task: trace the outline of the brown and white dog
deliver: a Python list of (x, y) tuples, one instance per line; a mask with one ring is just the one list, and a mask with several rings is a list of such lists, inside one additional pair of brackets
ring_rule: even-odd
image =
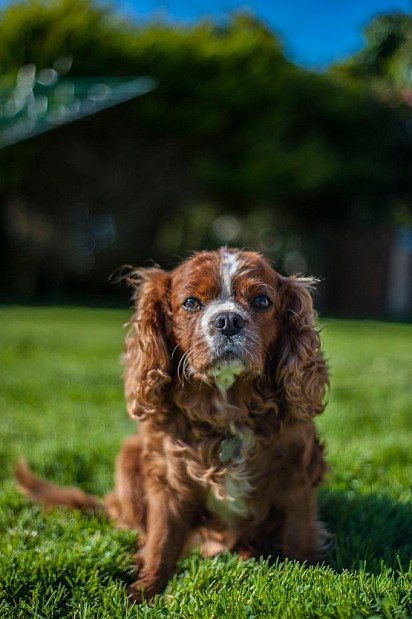
[(125, 347), (125, 393), (129, 414), (140, 421), (137, 434), (125, 441), (117, 461), (116, 488), (102, 502), (75, 489), (56, 487), (35, 477), (23, 462), (16, 470), (21, 489), (31, 498), (50, 505), (103, 509), (117, 524), (138, 529), (142, 545), (137, 562), (138, 578), (131, 588), (131, 598), (137, 601), (163, 591), (179, 557), (192, 545), (199, 546), (202, 553), (209, 556), (229, 548), (237, 551), (245, 558), (273, 550), (277, 535), (283, 556), (314, 563), (323, 553), (328, 535), (317, 516), (316, 489), (326, 470), (323, 454), (312, 418), (323, 411), (328, 378), (310, 294), (313, 279), (280, 276), (259, 253), (224, 248), (218, 251), (196, 253), (169, 273), (157, 268), (136, 270), (130, 275), (136, 305)]

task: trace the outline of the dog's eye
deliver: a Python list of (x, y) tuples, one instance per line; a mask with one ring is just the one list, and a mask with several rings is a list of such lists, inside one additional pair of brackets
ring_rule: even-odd
[(200, 308), (202, 304), (201, 303), (197, 298), (193, 297), (189, 297), (184, 301), (183, 306), (185, 309), (192, 312)]
[(255, 297), (253, 301), (252, 302), (252, 307), (259, 309), (267, 309), (271, 304), (271, 302), (269, 298), (263, 295), (258, 295), (260, 296)]

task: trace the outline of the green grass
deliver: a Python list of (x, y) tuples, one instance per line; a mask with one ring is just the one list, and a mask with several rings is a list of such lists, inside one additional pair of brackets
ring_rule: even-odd
[(1, 327), (0, 336), (0, 463), (0, 618), (32, 617), (109, 618), (150, 617), (242, 618), (263, 617), (404, 617), (412, 615), (411, 596), (412, 516), (411, 490), (412, 468), (412, 370), (412, 327), (407, 325), (327, 320), (323, 336), (331, 368), (332, 386), (329, 405), (317, 424), (327, 444), (331, 472), (320, 494), (321, 514), (335, 537), (333, 550), (324, 565), (311, 569), (292, 562), (245, 562), (229, 555), (207, 561), (193, 554), (181, 562), (164, 595), (150, 605), (127, 607), (126, 586), (132, 579), (132, 556), (135, 540), (134, 533), (115, 530), (105, 519), (56, 510), (46, 514), (17, 494), (10, 473), (17, 454), (24, 454), (36, 470), (56, 482), (74, 484), (99, 495), (111, 488), (114, 459), (124, 436), (133, 432), (133, 425), (126, 417), (122, 393), (121, 370), (118, 362), (122, 347), (124, 312), (86, 309), (41, 309), (5, 308), (0, 310)]

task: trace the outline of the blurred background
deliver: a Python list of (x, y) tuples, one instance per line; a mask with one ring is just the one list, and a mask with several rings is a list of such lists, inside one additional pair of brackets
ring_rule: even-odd
[(265, 253), (282, 273), (314, 274), (322, 279), (318, 308), (329, 315), (407, 319), (412, 318), (412, 4), (406, 0), (290, 1), (252, 1), (246, 6), (233, 1), (123, 0), (109, 4), (84, 0), (39, 0), (15, 3), (0, 1), (0, 251), (1, 303), (123, 305), (128, 293), (109, 281), (111, 274), (123, 264), (149, 265), (154, 261), (169, 269), (193, 250), (224, 245), (252, 247)]

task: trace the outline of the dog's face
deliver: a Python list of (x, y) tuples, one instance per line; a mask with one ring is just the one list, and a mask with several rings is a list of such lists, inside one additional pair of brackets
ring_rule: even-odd
[(315, 281), (310, 278), (284, 277), (276, 273), (259, 253), (229, 249), (222, 249), (214, 252), (198, 252), (169, 273), (157, 268), (142, 269), (132, 272), (129, 280), (135, 287), (136, 308), (126, 342), (125, 365), (125, 389), (129, 412), (134, 417), (159, 416), (168, 410), (170, 390), (177, 386), (185, 390), (187, 381), (200, 380), (226, 390), (238, 381), (263, 375), (265, 381), (249, 381), (269, 385), (291, 415), (299, 419), (306, 419), (323, 410), (323, 397), (327, 383), (327, 372), (321, 349), (321, 342), (314, 323), (315, 319), (310, 291)]
[(278, 275), (258, 253), (223, 249), (215, 252), (198, 253), (175, 269), (171, 278), (170, 298), (173, 338), (183, 357), (182, 364), (187, 374), (209, 380), (213, 376), (217, 378), (222, 374), (226, 377), (222, 380), (230, 382), (230, 373), (236, 374), (245, 373), (262, 374), (268, 354), (276, 338), (278, 306)]

